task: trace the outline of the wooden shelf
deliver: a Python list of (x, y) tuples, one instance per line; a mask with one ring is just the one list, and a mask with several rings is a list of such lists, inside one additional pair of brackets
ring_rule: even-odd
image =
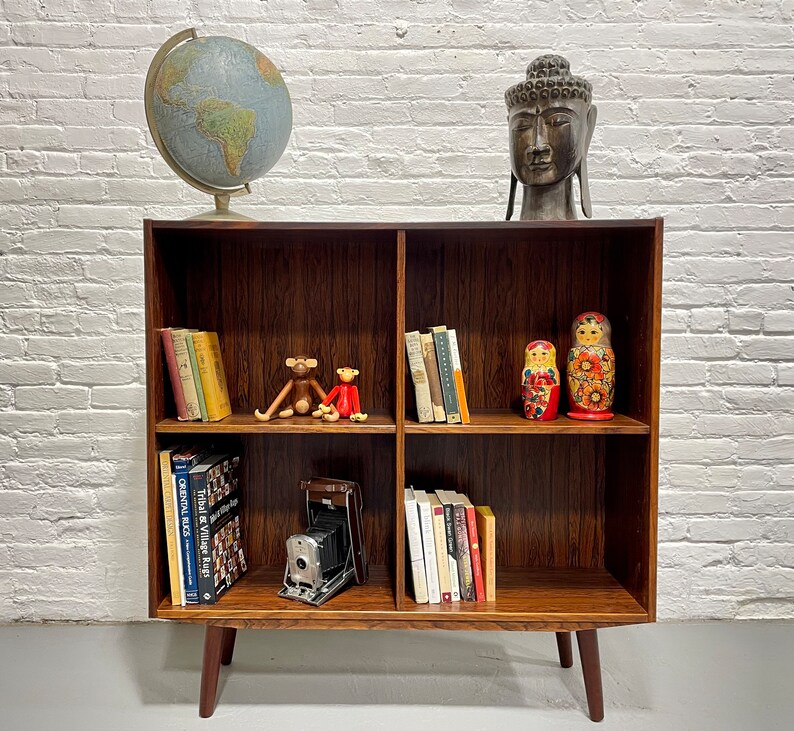
[(354, 423), (347, 419), (341, 419), (333, 424), (309, 417), (293, 417), (289, 419), (274, 419), (268, 422), (262, 422), (255, 419), (252, 412), (237, 412), (218, 422), (180, 421), (174, 418), (164, 419), (156, 423), (156, 433), (217, 434), (342, 434), (365, 433), (390, 434), (396, 431), (395, 421), (386, 410), (371, 410), (367, 421), (363, 423)]
[(585, 421), (572, 419), (562, 415), (552, 421), (531, 421), (520, 414), (509, 410), (472, 410), (470, 424), (421, 423), (406, 417), (405, 432), (411, 434), (586, 434), (650, 434), (650, 426), (627, 416), (616, 413), (614, 419), (607, 421)]
[(439, 621), (464, 623), (474, 627), (483, 623), (563, 625), (643, 623), (648, 621), (648, 614), (621, 585), (604, 569), (503, 569), (498, 573), (497, 602), (457, 602), (433, 605), (416, 603), (408, 596), (402, 611), (396, 611), (390, 574), (385, 566), (372, 566), (370, 570), (370, 580), (365, 586), (352, 586), (320, 608), (277, 597), (283, 578), (283, 568), (261, 567), (253, 570), (233, 587), (216, 605), (173, 607), (167, 598), (160, 604), (156, 617), (186, 621), (237, 622), (248, 626), (269, 622), (281, 626), (335, 626), (343, 627), (363, 622), (378, 622), (381, 628), (419, 626)]

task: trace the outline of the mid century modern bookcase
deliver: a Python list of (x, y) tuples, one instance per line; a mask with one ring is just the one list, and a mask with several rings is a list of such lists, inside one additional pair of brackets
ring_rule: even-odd
[[(378, 224), (145, 221), (145, 264), (147, 349), (149, 614), (153, 617), (206, 625), (200, 705), (201, 716), (213, 714), (220, 665), (231, 661), (237, 628), (522, 630), (556, 632), (561, 665), (572, 666), (571, 632), (577, 633), (591, 719), (604, 717), (596, 629), (656, 620), (657, 477), (662, 220), (510, 223)], [(170, 599), (157, 450), (190, 440), (232, 446), (242, 451), (244, 516), (249, 572), (214, 606), (173, 606)], [(497, 518), (497, 600), (491, 603), (415, 604), (407, 584), (402, 490), (410, 482), (418, 487), (456, 489), (493, 508)], [(305, 528), (305, 505), (298, 482), (314, 475), (353, 479), (362, 486), (371, 579), (316, 609), (277, 597), (285, 565), (285, 538)], [(519, 413), (520, 375), (526, 343), (539, 337), (555, 342), (563, 373), (573, 317), (584, 310), (600, 310), (611, 319), (617, 367), (614, 421), (584, 422), (567, 419), (564, 399), (556, 422), (529, 422)], [(219, 331), (234, 414), (219, 423), (177, 422), (157, 329), (176, 325)], [(404, 332), (439, 324), (457, 328), (472, 419), (470, 425), (417, 424), (404, 349)], [(319, 358), (318, 380), (328, 390), (334, 383), (336, 366), (359, 367), (362, 407), (371, 414), (366, 424), (324, 423), (305, 417), (261, 423), (252, 418), (254, 408), (264, 409), (286, 380), (285, 357), (303, 354)]]

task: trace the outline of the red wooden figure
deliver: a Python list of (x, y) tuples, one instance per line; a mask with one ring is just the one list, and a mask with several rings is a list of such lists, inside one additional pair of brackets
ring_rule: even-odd
[[(353, 383), (355, 377), (359, 375), (359, 371), (351, 367), (344, 367), (336, 370), (340, 381), (328, 394), (319, 407), (312, 415), (316, 418), (320, 418), (329, 422), (336, 422), (340, 417), (347, 417), (354, 422), (365, 422), (369, 416), (361, 411), (358, 389)], [(338, 398), (335, 409), (332, 405), (333, 399)]]
[(544, 340), (537, 340), (527, 345), (525, 353), (525, 365), (522, 374), (522, 397), (525, 415), (528, 419), (537, 420), (556, 420), (560, 393), (560, 374), (556, 364), (556, 350), (553, 344)]

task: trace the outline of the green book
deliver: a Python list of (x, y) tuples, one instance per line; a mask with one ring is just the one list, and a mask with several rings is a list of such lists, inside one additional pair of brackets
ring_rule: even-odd
[(185, 339), (187, 345), (190, 363), (194, 377), (198, 399), (200, 413), (202, 421), (208, 421), (208, 415), (204, 393), (198, 368), (194, 345), (191, 333), (188, 333)]

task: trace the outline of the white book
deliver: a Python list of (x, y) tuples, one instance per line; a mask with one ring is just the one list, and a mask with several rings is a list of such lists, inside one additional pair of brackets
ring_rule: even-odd
[(418, 420), (421, 424), (434, 421), (430, 389), (427, 372), (423, 355), (419, 331), (405, 332), (405, 342), (411, 376), (414, 386)]
[[(186, 593), (184, 577), (183, 561), (181, 543), (180, 539), (177, 552), (176, 550), (179, 575), (180, 589), (180, 602), (181, 606), (186, 606)], [(172, 473), (171, 480), (172, 498), (174, 507), (178, 505), (177, 492), (177, 486), (176, 475)]]
[(446, 546), (450, 579), (452, 601), (460, 601), (461, 597), (460, 591), (457, 555), (457, 549), (456, 532), (454, 520), (454, 507), (453, 502), (447, 493), (441, 490), (436, 490), (436, 495), (439, 499), (444, 509), (444, 515), (446, 535)]
[(412, 488), (404, 488), (405, 520), (409, 554), (415, 599), (418, 604), (428, 603), (428, 595), (427, 582), (424, 565), (424, 556), (422, 546), (422, 539), (416, 500)]
[(433, 528), (433, 514), (427, 493), (422, 490), (414, 490), (414, 495), (416, 500), (423, 546), (425, 570), (428, 591), (429, 603), (434, 604), (441, 603), (437, 562), (435, 548), (435, 540)]
[(430, 492), (428, 496), (433, 515), (433, 528), (434, 534), (437, 566), (438, 566), (439, 587), (441, 595), (442, 603), (452, 602), (451, 587), (447, 549), (444, 510), (438, 497)]
[(470, 423), (470, 418), (462, 371), (462, 366), (456, 331), (455, 329), (448, 329), (447, 333), (449, 341), (450, 351), (454, 380), (462, 423)]

